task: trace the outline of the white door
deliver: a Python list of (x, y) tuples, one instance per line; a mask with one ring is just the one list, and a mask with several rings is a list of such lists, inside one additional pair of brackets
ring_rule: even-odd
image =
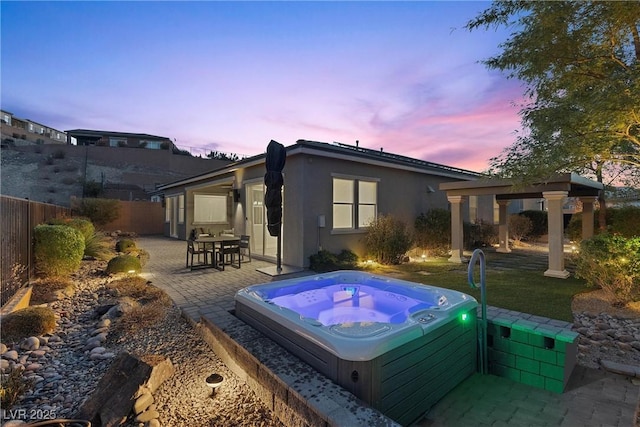
[(246, 185), (247, 203), (246, 211), (248, 220), (247, 229), (250, 233), (251, 253), (275, 258), (277, 249), (277, 238), (270, 235), (266, 227), (266, 209), (264, 206), (264, 201), (265, 187), (263, 183), (251, 184)]

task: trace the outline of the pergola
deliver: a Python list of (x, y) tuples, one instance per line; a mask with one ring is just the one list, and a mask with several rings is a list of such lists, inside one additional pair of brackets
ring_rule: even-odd
[(547, 201), (548, 217), (548, 269), (544, 272), (544, 276), (567, 278), (570, 274), (565, 268), (564, 262), (563, 219), (563, 206), (567, 197), (577, 197), (583, 204), (582, 233), (583, 240), (593, 236), (593, 205), (604, 185), (572, 173), (556, 175), (543, 182), (524, 187), (518, 187), (511, 179), (484, 179), (444, 183), (440, 184), (440, 190), (446, 191), (448, 200), (451, 204), (451, 242), (452, 254), (448, 261), (461, 263), (467, 260), (463, 256), (463, 224), (462, 205), (469, 196), (494, 195), (499, 206), (499, 243), (498, 252), (510, 253), (507, 207), (511, 199), (543, 198)]

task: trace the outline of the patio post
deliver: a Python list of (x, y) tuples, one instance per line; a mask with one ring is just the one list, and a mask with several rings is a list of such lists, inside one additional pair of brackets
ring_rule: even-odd
[(568, 195), (568, 191), (549, 191), (542, 193), (543, 197), (547, 200), (548, 204), (548, 268), (544, 273), (545, 276), (566, 279), (571, 274), (564, 268), (564, 233), (563, 206), (565, 199)]
[(451, 204), (451, 255), (448, 262), (461, 263), (467, 260), (463, 256), (464, 239), (463, 234), (463, 224), (462, 205), (467, 197), (463, 196), (453, 196), (447, 195), (447, 199)]
[(593, 236), (594, 232), (594, 203), (598, 198), (595, 196), (582, 196), (578, 198), (582, 203), (582, 239), (584, 240), (589, 238)]
[(499, 207), (499, 246), (495, 251), (502, 253), (510, 253), (511, 251), (509, 244), (509, 231), (508, 222), (507, 207), (510, 202), (509, 200), (497, 200)]

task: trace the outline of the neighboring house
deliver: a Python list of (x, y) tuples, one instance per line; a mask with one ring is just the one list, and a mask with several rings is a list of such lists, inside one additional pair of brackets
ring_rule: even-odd
[[(336, 253), (348, 248), (360, 256), (365, 256), (365, 249), (362, 241), (370, 221), (381, 215), (393, 215), (412, 228), (417, 215), (433, 208), (447, 209), (449, 205), (445, 191), (439, 191), (439, 185), (446, 182), (475, 180), (481, 177), (479, 173), (384, 152), (338, 143), (330, 144), (299, 139), (296, 144), (286, 148), (287, 156), (284, 169), (282, 253), (282, 263), (294, 267), (308, 267), (309, 256), (323, 249)], [(266, 230), (264, 196), (265, 154), (236, 162), (211, 172), (159, 186), (156, 193), (165, 199), (165, 235), (185, 240), (193, 228), (216, 234), (226, 229), (234, 229), (234, 234), (249, 234), (252, 254), (272, 261), (276, 254), (276, 238), (270, 236)], [(481, 220), (494, 222), (497, 218), (494, 197), (490, 195), (470, 198), (464, 217), (465, 221)]]
[(106, 131), (80, 129), (66, 130), (68, 135), (76, 139), (79, 146), (91, 146), (124, 147), (154, 149), (159, 150), (161, 149), (174, 151), (178, 150), (170, 138), (146, 134), (130, 133)]
[(45, 144), (67, 144), (68, 135), (64, 132), (28, 119), (18, 118), (8, 111), (0, 110), (0, 128), (2, 144), (14, 144), (18, 143)]

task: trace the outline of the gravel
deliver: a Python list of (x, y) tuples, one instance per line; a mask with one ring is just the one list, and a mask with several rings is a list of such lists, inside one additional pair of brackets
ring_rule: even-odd
[[(106, 339), (96, 341), (96, 337), (106, 331), (95, 309), (114, 302), (112, 293), (105, 286), (113, 279), (103, 276), (104, 265), (97, 261), (85, 262), (73, 279), (76, 286), (75, 295), (48, 304), (58, 315), (57, 327), (52, 335), (40, 337), (38, 348), (21, 348), (20, 343), (1, 345), (3, 371), (13, 368), (23, 369), (23, 374), (36, 382), (34, 388), (22, 396), (9, 412), (5, 409), (1, 416), (2, 421), (14, 420), (27, 422), (55, 418), (72, 418), (86, 398), (91, 395), (116, 355), (124, 351), (140, 356), (152, 354), (169, 357), (176, 371), (153, 395), (159, 418), (146, 424), (136, 422), (131, 414), (125, 426), (279, 426), (283, 425), (263, 404), (250, 388), (230, 371), (203, 340), (175, 306), (168, 309), (165, 316), (153, 326), (123, 335), (116, 326), (117, 319), (107, 328)], [(213, 396), (204, 379), (213, 373), (219, 373), (225, 380)]]

